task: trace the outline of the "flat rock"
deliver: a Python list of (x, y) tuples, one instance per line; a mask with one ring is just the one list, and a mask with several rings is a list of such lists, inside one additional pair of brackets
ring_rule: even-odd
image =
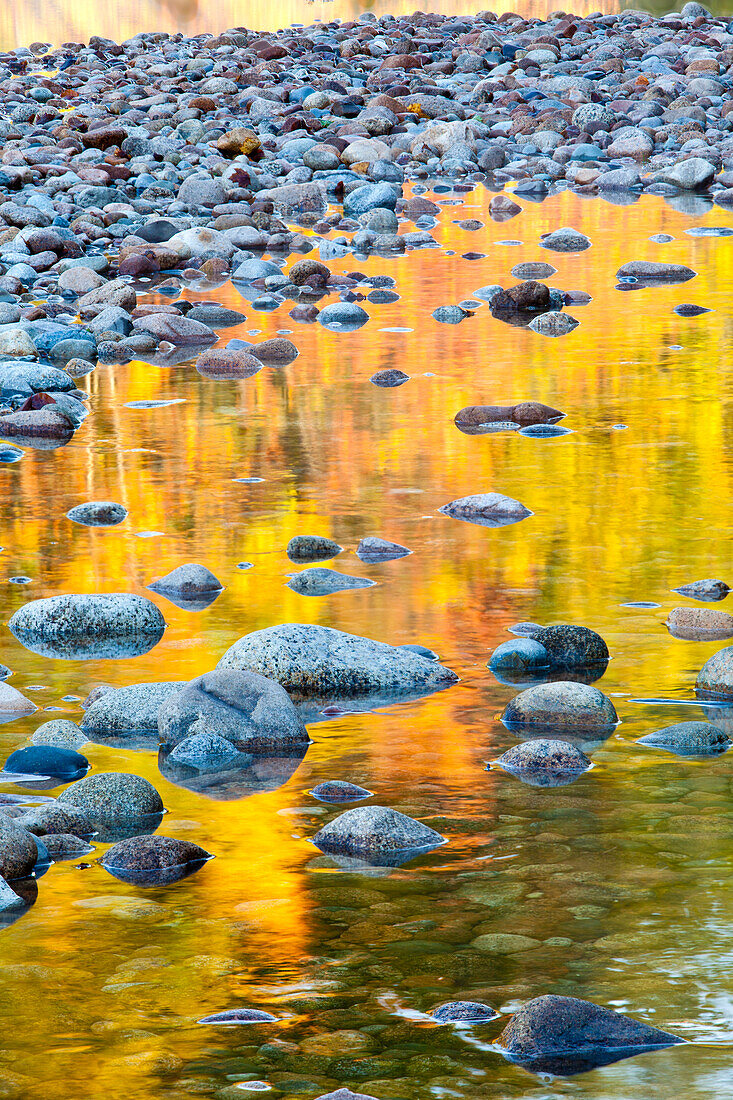
[(693, 756), (716, 755), (727, 751), (733, 742), (729, 739), (723, 729), (706, 722), (693, 721), (680, 723), (657, 730), (639, 739), (636, 743), (642, 745), (664, 749), (681, 756)]
[(362, 800), (372, 796), (373, 792), (354, 784), (339, 780), (334, 780), (321, 783), (308, 792), (320, 801), (335, 804)]
[(251, 633), (235, 642), (220, 660), (218, 668), (248, 668), (280, 683), (290, 693), (305, 696), (340, 696), (349, 697), (376, 692), (387, 694), (419, 694), (442, 689), (456, 682), (458, 677), (448, 668), (402, 648), (321, 626), (302, 624), (284, 624)]
[(687, 640), (717, 640), (733, 637), (733, 615), (716, 609), (692, 607), (681, 607), (671, 610), (665, 624), (670, 632), (675, 638)]
[(470, 495), (450, 502), (438, 509), (442, 514), (486, 527), (502, 527), (521, 521), (533, 513), (518, 501), (499, 493), (492, 492)]
[[(225, 1025), (260, 1024), (276, 1022), (276, 1017), (265, 1011), (243, 1007), (239, 1007), (208, 1015), (196, 1021), (200, 1024)], [(350, 1091), (345, 1089), (339, 1091), (346, 1092)]]
[(432, 1010), (430, 1014), (438, 1023), (457, 1023), (480, 1024), (497, 1018), (499, 1014), (490, 1006), (480, 1002), (462, 1001), (448, 1002)]
[(158, 710), (158, 729), (161, 742), (171, 747), (197, 734), (212, 734), (232, 743), (239, 751), (266, 753), (308, 745), (309, 738), (302, 720), (286, 691), (276, 682), (250, 670), (220, 667), (193, 680), (166, 701)]
[(650, 261), (631, 261), (619, 268), (616, 274), (616, 278), (634, 278), (641, 281), (652, 282), (678, 282), (687, 281), (695, 277), (696, 272), (685, 265)]
[(79, 524), (92, 527), (111, 526), (120, 525), (128, 515), (127, 509), (119, 503), (108, 501), (92, 501), (75, 506), (66, 513), (66, 517)]
[(287, 587), (301, 595), (312, 596), (323, 596), (346, 590), (362, 589), (374, 586), (376, 582), (367, 578), (350, 576), (328, 568), (315, 566), (305, 570), (291, 577), (287, 583)]
[(63, 782), (70, 782), (81, 778), (88, 772), (90, 765), (86, 757), (72, 749), (43, 745), (36, 745), (16, 750), (9, 756), (4, 765), (5, 772), (52, 777)]
[(117, 593), (113, 594), (73, 594), (56, 596), (30, 602), (15, 612), (8, 624), (10, 630), (25, 647), (44, 656), (79, 659), (124, 653), (146, 652), (159, 641), (165, 631), (165, 622), (158, 608), (150, 601), (138, 595)]
[(361, 539), (356, 550), (357, 558), (366, 563), (378, 563), (398, 559), (409, 555), (413, 552), (404, 546), (378, 537), (368, 536)]
[(331, 539), (320, 536), (301, 535), (292, 537), (287, 545), (286, 552), (291, 561), (298, 562), (307, 562), (331, 559), (341, 553), (344, 548)]
[(234, 348), (216, 348), (207, 350), (200, 354), (196, 361), (196, 369), (203, 377), (218, 381), (224, 381), (250, 378), (257, 374), (262, 368), (262, 362), (249, 350)]
[(123, 742), (127, 735), (158, 730), (158, 710), (165, 702), (187, 685), (185, 681), (136, 684), (106, 691), (89, 705), (85, 711), (81, 724), (82, 731), (92, 740), (121, 738)]

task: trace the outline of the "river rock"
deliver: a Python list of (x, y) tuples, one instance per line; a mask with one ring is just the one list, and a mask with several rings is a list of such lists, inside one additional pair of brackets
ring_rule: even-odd
[(51, 858), (55, 861), (60, 861), (76, 859), (88, 854), (94, 850), (92, 845), (81, 839), (71, 834), (44, 834), (43, 843)]
[(521, 638), (502, 643), (494, 650), (488, 663), (489, 669), (504, 672), (516, 672), (524, 674), (537, 673), (547, 670), (550, 666), (550, 657), (544, 646), (532, 638)]
[(6, 682), (2, 681), (0, 685), (0, 723), (9, 721), (32, 714), (38, 709), (35, 704)]
[(44, 656), (72, 659), (79, 659), (146, 652), (158, 643), (165, 630), (165, 622), (158, 608), (146, 598), (131, 594), (116, 593), (112, 594), (79, 594), (61, 595), (30, 602), (15, 612), (8, 624), (10, 630), (25, 647)]
[(533, 513), (518, 501), (499, 493), (489, 492), (490, 493), (475, 494), (454, 500), (438, 509), (442, 514), (486, 527), (502, 527), (521, 521)]
[(584, 251), (591, 247), (591, 241), (586, 235), (574, 229), (568, 227), (564, 227), (543, 235), (540, 239), (540, 246), (546, 249), (563, 253)]
[(676, 724), (654, 731), (637, 740), (637, 744), (664, 749), (682, 756), (693, 756), (716, 755), (727, 751), (733, 743), (722, 729), (707, 722), (691, 721)]
[(543, 313), (529, 322), (528, 328), (538, 334), (554, 338), (565, 335), (574, 330), (578, 326), (579, 322), (569, 314), (554, 310), (551, 310)]
[(218, 381), (233, 380), (252, 377), (262, 369), (262, 362), (249, 350), (228, 347), (210, 349), (202, 353), (196, 360), (196, 369), (203, 377)]
[(4, 814), (0, 814), (0, 874), (4, 880), (10, 881), (27, 877), (32, 871), (38, 859), (38, 850), (32, 835), (21, 825)]
[(489, 766), (498, 767), (515, 775), (530, 785), (547, 787), (564, 785), (573, 781), (591, 767), (591, 759), (576, 746), (562, 740), (538, 739), (511, 748)]
[(374, 586), (376, 582), (368, 579), (346, 575), (334, 570), (322, 567), (311, 567), (291, 577), (287, 584), (290, 589), (302, 595), (311, 596), (324, 596), (341, 591), (367, 588)]
[(373, 792), (354, 784), (345, 781), (334, 780), (321, 783), (308, 792), (320, 801), (328, 803), (342, 803), (362, 800), (372, 796)]
[(216, 342), (217, 338), (216, 333), (208, 326), (179, 314), (161, 313), (151, 314), (136, 318), (133, 322), (133, 329), (137, 332), (149, 333), (158, 341), (165, 341), (177, 347), (181, 346), (188, 347), (200, 346)]
[(86, 814), (74, 806), (61, 804), (58, 799), (29, 809), (18, 821), (30, 833), (43, 837), (48, 834), (69, 834), (81, 839), (85, 839), (95, 834), (95, 825)]
[(481, 1002), (463, 1001), (448, 1002), (432, 1010), (430, 1014), (437, 1022), (442, 1024), (455, 1022), (457, 1023), (478, 1024), (494, 1020), (499, 1014), (490, 1006)]
[(177, 567), (169, 573), (147, 585), (148, 589), (172, 599), (173, 601), (194, 602), (204, 599), (208, 605), (211, 601), (210, 597), (218, 595), (223, 590), (223, 586), (216, 576), (206, 567), (197, 563), (187, 563)]
[(538, 424), (551, 424), (563, 418), (565, 414), (558, 410), (538, 402), (526, 401), (510, 406), (469, 406), (460, 410), (454, 418), (456, 425), (462, 428), (470, 428), (497, 423), (510, 423), (519, 426)]
[(728, 646), (709, 658), (698, 675), (696, 683), (696, 693), (703, 698), (716, 698), (733, 699), (733, 646)]
[(228, 741), (244, 752), (272, 753), (295, 746), (305, 746), (310, 742), (303, 722), (285, 690), (277, 683), (253, 671), (222, 666), (193, 680), (165, 702), (158, 712), (158, 729), (161, 742), (173, 747), (185, 739), (200, 733), (214, 734)]
[(404, 649), (322, 626), (301, 624), (284, 624), (250, 633), (235, 642), (220, 660), (218, 668), (246, 668), (277, 681), (290, 693), (305, 696), (336, 696), (351, 697), (371, 693), (396, 694), (420, 694), (445, 688), (459, 679), (450, 669)]
[(0, 912), (4, 913), (16, 910), (21, 910), (26, 908), (26, 901), (14, 891), (4, 878), (0, 877)]
[(108, 526), (115, 526), (123, 522), (128, 514), (127, 509), (119, 503), (107, 501), (94, 501), (84, 503), (74, 507), (66, 514), (68, 519), (85, 526), (95, 527)]
[(320, 850), (329, 854), (353, 856), (376, 861), (409, 858), (418, 853), (431, 850), (445, 843), (445, 838), (431, 828), (393, 809), (376, 805), (356, 807), (346, 811), (323, 828), (313, 837), (313, 842)]
[(138, 885), (166, 885), (188, 876), (201, 868), (213, 856), (200, 846), (189, 841), (155, 835), (147, 835), (124, 839), (108, 850), (99, 862), (113, 876), (125, 882)]
[(692, 607), (681, 607), (671, 610), (665, 624), (672, 635), (676, 638), (687, 640), (717, 640), (733, 637), (733, 615), (715, 609)]
[(156, 830), (164, 812), (164, 807), (160, 795), (150, 782), (142, 777), (124, 772), (110, 773), (97, 773), (87, 776), (66, 789), (57, 800), (63, 808), (71, 807), (82, 811), (94, 825), (98, 832), (100, 841), (145, 834)]
[(356, 550), (357, 558), (366, 563), (378, 563), (398, 559), (409, 555), (413, 552), (403, 545), (401, 545), (375, 536), (368, 536), (361, 539)]
[(321, 325), (334, 331), (343, 332), (355, 331), (367, 323), (370, 315), (358, 304), (349, 302), (335, 302), (321, 310), (317, 319)]
[(548, 654), (552, 665), (562, 668), (586, 667), (593, 664), (608, 661), (609, 651), (603, 638), (590, 628), (568, 624), (560, 624), (542, 628), (532, 636), (534, 641), (542, 645)]
[(70, 782), (81, 778), (89, 771), (90, 764), (86, 757), (72, 749), (43, 745), (35, 745), (13, 751), (3, 766), (6, 772), (50, 777), (63, 782)]
[(616, 274), (616, 278), (627, 278), (631, 277), (646, 283), (680, 282), (691, 280), (697, 273), (685, 265), (650, 261), (631, 261), (619, 268)]
[(716, 579), (707, 579), (689, 583), (672, 590), (687, 597), (703, 601), (715, 602), (724, 599), (729, 593), (731, 589), (724, 581)]
[(517, 695), (506, 707), (502, 719), (509, 729), (541, 729), (567, 733), (587, 732), (592, 733), (610, 732), (619, 721), (613, 703), (601, 691), (586, 684), (567, 681), (559, 681), (531, 687)]
[(331, 559), (342, 552), (343, 548), (333, 540), (319, 536), (302, 535), (291, 538), (287, 546), (286, 552), (291, 561), (298, 562), (307, 562)]
[(498, 1042), (512, 1058), (531, 1063), (547, 1056), (575, 1055), (598, 1051), (613, 1055), (610, 1060), (616, 1060), (633, 1052), (669, 1046), (684, 1041), (676, 1036), (606, 1008), (572, 997), (549, 995), (539, 997), (525, 1003), (514, 1015), (499, 1037)]
[(259, 1024), (276, 1022), (276, 1017), (264, 1011), (242, 1007), (238, 1007), (209, 1015), (198, 1020), (199, 1024), (237, 1025), (248, 1024)]
[(91, 740), (99, 742), (112, 741), (124, 745), (132, 734), (158, 732), (158, 709), (170, 698), (187, 685), (185, 681), (136, 684), (106, 691), (95, 699), (86, 709), (81, 724), (81, 729)]
[(73, 749), (77, 749), (87, 742), (88, 738), (73, 721), (62, 719), (55, 719), (40, 725), (31, 736), (31, 742), (35, 745), (47, 745)]
[(716, 171), (714, 165), (702, 157), (691, 157), (671, 166), (657, 170), (652, 177), (659, 182), (665, 183), (683, 190), (693, 190), (706, 187), (713, 180)]

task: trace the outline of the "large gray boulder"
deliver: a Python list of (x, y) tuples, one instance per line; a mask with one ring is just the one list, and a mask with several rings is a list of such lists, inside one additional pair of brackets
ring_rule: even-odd
[(719, 651), (708, 659), (697, 676), (696, 691), (698, 695), (704, 698), (718, 698), (733, 699), (733, 646), (728, 646)]
[(159, 707), (187, 685), (185, 681), (136, 684), (107, 691), (93, 702), (86, 710), (81, 722), (81, 728), (90, 740), (107, 742), (111, 739), (124, 742), (131, 735), (142, 733), (157, 733)]
[(38, 850), (32, 835), (21, 825), (4, 814), (0, 814), (0, 876), (7, 881), (27, 877), (31, 872), (37, 861), (38, 855)]
[(25, 647), (43, 656), (70, 659), (87, 659), (130, 656), (146, 652), (158, 643), (165, 630), (165, 622), (161, 613), (151, 601), (141, 596), (124, 593), (106, 594), (69, 594), (33, 601), (20, 608), (9, 621), (9, 629)]
[(290, 693), (303, 696), (333, 696), (350, 697), (372, 693), (387, 695), (419, 694), (442, 689), (457, 681), (458, 677), (448, 668), (408, 650), (322, 626), (303, 624), (284, 624), (251, 633), (238, 640), (221, 658), (217, 667), (249, 669), (278, 682)]
[[(551, 995), (536, 998), (524, 1004), (514, 1015), (499, 1037), (498, 1042), (512, 1059), (531, 1062), (549, 1057), (568, 1057), (587, 1056), (590, 1064), (605, 1064), (644, 1050), (665, 1047), (683, 1042), (679, 1037), (616, 1012), (577, 998)], [(567, 1073), (590, 1067), (582, 1060), (575, 1068), (568, 1068)]]
[(221, 667), (193, 680), (166, 701), (158, 712), (158, 729), (161, 743), (172, 747), (199, 734), (215, 735), (229, 742), (242, 751), (269, 753), (295, 746), (308, 746), (309, 740), (304, 724), (286, 691), (277, 683), (253, 671)]
[(390, 808), (376, 805), (356, 807), (346, 811), (323, 828), (313, 837), (313, 842), (321, 851), (331, 854), (359, 857), (368, 861), (389, 862), (395, 861), (399, 862), (419, 852), (431, 850), (445, 843), (445, 838), (434, 830), (414, 819)]
[(531, 687), (517, 695), (506, 707), (502, 719), (509, 728), (516, 729), (530, 728), (572, 733), (582, 731), (590, 733), (609, 731), (618, 723), (618, 717), (612, 702), (598, 689), (582, 683), (567, 681), (559, 681)]

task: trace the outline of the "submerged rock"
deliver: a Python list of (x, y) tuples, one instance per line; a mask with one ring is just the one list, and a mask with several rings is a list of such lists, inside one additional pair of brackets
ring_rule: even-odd
[(161, 595), (183, 609), (202, 610), (211, 605), (222, 591), (224, 587), (215, 575), (205, 566), (195, 563), (187, 563), (176, 568), (169, 573), (147, 585), (148, 589)]
[(60, 833), (62, 834), (44, 834), (43, 842), (51, 858), (55, 861), (71, 860), (88, 854), (94, 850), (92, 845), (74, 835)]
[(398, 865), (420, 853), (429, 851), (445, 843), (445, 838), (420, 822), (389, 808), (373, 805), (357, 807), (346, 811), (323, 828), (313, 838), (313, 842), (323, 853), (361, 857), (370, 862)]
[(315, 596), (323, 596), (346, 590), (361, 589), (374, 586), (376, 582), (369, 579), (351, 576), (324, 567), (313, 567), (291, 577), (286, 586), (300, 595)]
[(707, 722), (691, 721), (676, 724), (657, 730), (639, 739), (636, 743), (642, 745), (664, 749), (681, 756), (693, 756), (716, 755), (727, 751), (733, 743), (722, 729)]
[(457, 499), (438, 509), (442, 514), (486, 527), (502, 527), (521, 521), (533, 513), (518, 501), (499, 493), (476, 494)]
[(683, 585), (672, 590), (687, 597), (703, 601), (715, 602), (724, 599), (729, 593), (731, 589), (725, 582), (717, 579), (707, 579)]
[(133, 837), (120, 841), (107, 851), (99, 862), (111, 874), (122, 881), (137, 885), (150, 886), (167, 885), (180, 880), (196, 872), (213, 856), (198, 845), (188, 841), (155, 835)]
[(165, 630), (165, 622), (158, 608), (146, 598), (130, 594), (84, 594), (80, 595), (62, 595), (34, 601), (17, 610), (8, 623), (9, 629), (26, 648), (43, 656), (70, 659), (91, 659), (105, 657), (131, 656), (146, 652), (158, 643)]
[(321, 783), (311, 790), (310, 794), (320, 801), (328, 803), (342, 803), (361, 800), (372, 796), (373, 792), (354, 784), (345, 781), (333, 780)]
[(57, 834), (72, 835), (77, 838), (84, 839), (90, 837), (96, 832), (94, 824), (83, 811), (71, 805), (66, 805), (56, 800), (29, 809), (19, 821), (25, 829), (37, 836), (55, 835)]
[(441, 665), (402, 648), (321, 626), (301, 624), (284, 624), (247, 634), (232, 645), (220, 660), (218, 668), (248, 668), (278, 682), (290, 693), (305, 696), (355, 696), (376, 692), (388, 694), (422, 694), (447, 687), (459, 680), (455, 673)]
[(413, 553), (407, 547), (381, 538), (368, 536), (360, 540), (356, 550), (356, 556), (365, 563), (378, 563), (398, 559)]
[(618, 717), (612, 703), (601, 691), (586, 684), (567, 681), (560, 681), (531, 687), (517, 695), (505, 708), (502, 720), (510, 729), (542, 729), (573, 733), (579, 731), (596, 732), (609, 731), (617, 725)]
[(717, 609), (689, 607), (680, 607), (672, 610), (669, 614), (665, 624), (673, 637), (686, 640), (715, 640), (733, 637), (733, 616)]
[(158, 729), (161, 742), (169, 746), (175, 746), (197, 734), (215, 735), (229, 742), (241, 751), (266, 753), (308, 745), (309, 739), (304, 724), (286, 691), (277, 683), (253, 671), (221, 667), (193, 680), (166, 701), (158, 712)]
[(662, 1048), (683, 1042), (679, 1037), (595, 1004), (571, 997), (548, 995), (526, 1002), (514, 1015), (499, 1037), (498, 1042), (510, 1058), (540, 1072), (571, 1074), (622, 1059), (645, 1050)]
[(519, 778), (530, 785), (546, 787), (562, 786), (571, 783), (591, 767), (591, 760), (586, 754), (573, 745), (561, 740), (537, 739), (511, 748), (489, 766), (489, 768), (497, 766)]
[(106, 501), (95, 501), (81, 504), (74, 507), (66, 514), (68, 518), (77, 523), (88, 527), (116, 526), (123, 522), (129, 513), (123, 505), (114, 502)]
[(319, 536), (302, 535), (293, 537), (288, 543), (286, 551), (289, 558), (295, 562), (307, 562), (331, 559), (342, 552), (343, 548), (333, 540)]
[(703, 667), (698, 675), (696, 683), (696, 693), (703, 698), (716, 698), (733, 699), (733, 646), (728, 646), (710, 657)]
[[(233, 745), (229, 745), (229, 755), (206, 756), (201, 753), (212, 746), (206, 733), (188, 737), (172, 750), (166, 744), (160, 747), (158, 757), (159, 770), (168, 781), (182, 788), (216, 801), (231, 801), (279, 789), (294, 775), (305, 756), (309, 746), (304, 744), (267, 753), (240, 753)], [(225, 740), (217, 737), (217, 743)]]
[(0, 877), (0, 912), (4, 913), (10, 911), (25, 909), (27, 905), (26, 901), (18, 894), (11, 887), (4, 878)]
[(499, 1014), (490, 1006), (481, 1002), (463, 1001), (446, 1003), (432, 1010), (430, 1014), (439, 1024), (456, 1022), (460, 1023), (479, 1024), (495, 1019)]

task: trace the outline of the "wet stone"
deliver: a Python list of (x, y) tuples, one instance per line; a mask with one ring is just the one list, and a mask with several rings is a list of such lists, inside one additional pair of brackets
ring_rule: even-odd
[(354, 784), (345, 781), (331, 780), (319, 784), (309, 792), (320, 801), (328, 803), (341, 803), (361, 800), (372, 796), (373, 792)]
[(327, 560), (336, 556), (344, 549), (333, 540), (324, 537), (303, 535), (293, 537), (288, 543), (286, 553), (292, 561), (299, 562)]

